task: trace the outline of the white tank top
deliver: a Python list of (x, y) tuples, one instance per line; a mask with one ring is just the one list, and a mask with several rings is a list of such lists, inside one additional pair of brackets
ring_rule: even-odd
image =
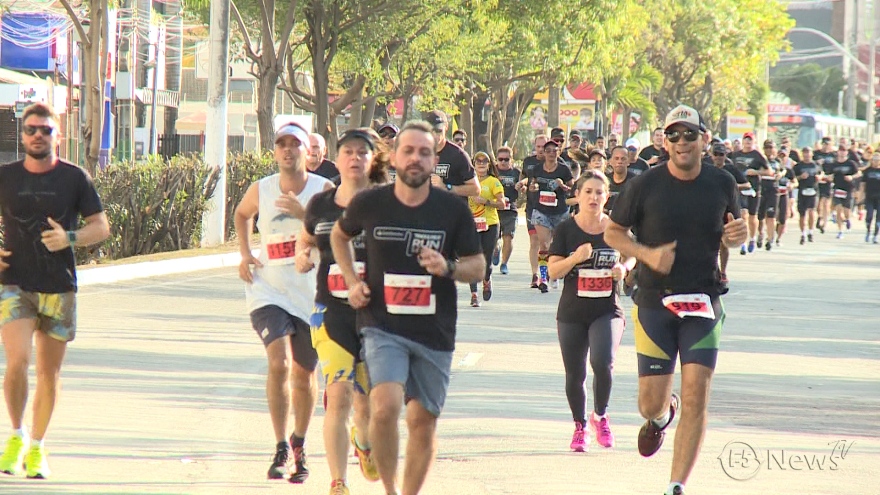
[[(305, 274), (298, 273), (293, 262), (294, 237), (302, 230), (302, 220), (286, 215), (276, 208), (275, 202), (282, 195), (279, 173), (259, 180), (259, 214), (257, 225), (261, 240), (261, 248), (259, 259), (263, 266), (254, 270), (253, 284), (246, 284), (245, 290), (248, 312), (270, 305), (277, 306), (307, 323), (313, 307), (316, 289), (315, 269)], [(322, 191), (330, 181), (320, 176), (308, 173), (305, 187), (296, 197), (305, 207), (313, 195)]]

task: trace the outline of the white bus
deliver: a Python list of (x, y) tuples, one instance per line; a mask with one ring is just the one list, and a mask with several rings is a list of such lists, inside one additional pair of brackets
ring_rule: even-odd
[(832, 116), (806, 111), (799, 112), (773, 112), (768, 114), (768, 137), (778, 144), (783, 137), (790, 137), (793, 147), (800, 149), (806, 146), (815, 147), (823, 137), (831, 137), (836, 146), (840, 138), (853, 139), (864, 142), (867, 138), (867, 121)]

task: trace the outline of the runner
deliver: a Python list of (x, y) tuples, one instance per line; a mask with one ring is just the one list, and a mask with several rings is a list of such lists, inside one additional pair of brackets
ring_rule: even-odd
[[(538, 200), (538, 195), (530, 189), (535, 180), (535, 171), (543, 167), (545, 160), (544, 145), (550, 141), (543, 135), (537, 135), (534, 140), (535, 150), (533, 155), (525, 158), (523, 162), (523, 178), (518, 185), (519, 192), (526, 195), (525, 218), (530, 245), (529, 250), (529, 261), (532, 272), (530, 288), (538, 288), (539, 268), (538, 252), (540, 243), (537, 236), (537, 232), (531, 220), (533, 211)], [(557, 158), (559, 165), (566, 166), (562, 158)]]
[(850, 216), (853, 203), (853, 180), (862, 176), (856, 163), (849, 158), (849, 150), (844, 146), (840, 146), (837, 153), (837, 159), (832, 165), (833, 198), (832, 203), (836, 211), (836, 222), (838, 229), (837, 239), (842, 239), (844, 235), (843, 230), (845, 224), (847, 231), (851, 228)]
[[(729, 153), (727, 147), (722, 143), (718, 143), (712, 146), (712, 158), (714, 166), (726, 171), (733, 176), (737, 185), (737, 189), (741, 192), (750, 189), (751, 185), (746, 178), (733, 163), (727, 157)], [(720, 277), (719, 282), (721, 295), (725, 294), (729, 289), (729, 280), (727, 276), (727, 268), (729, 261), (729, 250), (727, 246), (722, 243), (720, 246), (719, 260), (720, 268)]]
[(778, 197), (776, 221), (776, 232), (775, 243), (777, 247), (781, 247), (781, 239), (786, 230), (786, 226), (787, 220), (793, 212), (791, 208), (791, 196), (793, 189), (797, 182), (793, 172), (792, 165), (793, 159), (789, 157), (790, 150), (784, 147), (779, 149), (778, 158), (780, 163), (777, 175), (778, 180), (777, 183)]
[(814, 160), (822, 169), (823, 174), (818, 184), (818, 191), (819, 195), (817, 212), (818, 216), (815, 226), (824, 235), (825, 229), (831, 209), (831, 183), (833, 172), (833, 164), (837, 155), (833, 149), (832, 139), (829, 137), (823, 137), (821, 141), (821, 149), (813, 154)]
[[(307, 202), (318, 193), (333, 187), (327, 179), (307, 172), (305, 162), (308, 151), (309, 134), (298, 124), (289, 123), (276, 130), (274, 156), (280, 172), (252, 183), (235, 210), (234, 221), (242, 259), (239, 268), (239, 277), (244, 281), (247, 305), (252, 325), (265, 346), (268, 363), (266, 391), (276, 442), (276, 453), (267, 475), (270, 480), (288, 478), (295, 483), (303, 483), (309, 475), (305, 451), (305, 437), (317, 399), (317, 355), (312, 345), (308, 323), (315, 296), (315, 274), (299, 274), (295, 266), (295, 237), (301, 230)], [(261, 249), (258, 259), (251, 254), (250, 235), (255, 217), (260, 234)], [(294, 427), (288, 443), (287, 432), (291, 407), (294, 413)], [(292, 453), (295, 471), (290, 472), (289, 464)]]
[[(395, 139), (399, 131), (399, 127), (392, 123), (386, 123), (379, 128), (378, 132), (380, 139), (380, 148), (384, 148), (382, 152), (389, 153), (393, 148)], [(393, 166), (389, 166), (387, 170), (390, 182), (394, 181), (396, 177), (396, 172)]]
[(748, 250), (744, 244), (739, 252), (743, 255), (753, 252), (756, 247), (756, 239), (759, 222), (757, 215), (760, 199), (759, 194), (761, 190), (761, 176), (759, 171), (766, 168), (766, 158), (758, 151), (754, 149), (754, 133), (746, 132), (742, 139), (742, 150), (733, 152), (730, 157), (737, 169), (745, 175), (752, 187), (742, 191), (740, 200), (742, 216), (748, 225), (749, 233)]
[[(454, 347), (457, 315), (455, 281), (470, 283), (483, 279), (485, 267), (472, 215), (463, 203), (428, 183), (437, 161), (431, 125), (420, 122), (405, 124), (398, 136), (392, 159), (400, 175), (394, 184), (366, 191), (354, 198), (330, 234), (333, 252), (348, 287), (350, 305), (358, 310), (358, 324), (363, 336), (366, 362), (372, 388), (370, 394), (372, 454), (387, 494), (398, 494), (397, 472), (399, 445), (398, 421), (405, 397), (408, 436), (402, 494), (417, 494), (424, 482), (436, 451), (435, 439), (436, 423), (445, 402)], [(350, 241), (363, 231), (366, 249), (366, 278), (363, 282), (354, 271)]]
[[(0, 249), (0, 302), (0, 332), (5, 353), (4, 395), (13, 431), (0, 458), (0, 472), (16, 476), (24, 469), (27, 477), (45, 479), (51, 475), (44, 443), (47, 431), (60, 391), (60, 371), (68, 342), (74, 340), (76, 332), (76, 297), (77, 283), (74, 248), (94, 245), (109, 237), (109, 224), (91, 177), (81, 168), (58, 157), (55, 152), (59, 137), (59, 117), (51, 107), (40, 102), (24, 108), (20, 140), (25, 150), (25, 159), (0, 166), (0, 208), (4, 229), (4, 248)], [(24, 420), (29, 388), (28, 372), (32, 351), (36, 347), (37, 382), (33, 404), (32, 432), (28, 433)], [(78, 229), (81, 218), (85, 224)]]
[(588, 166), (588, 170), (596, 170), (603, 174), (609, 173), (606, 161), (607, 157), (605, 150), (597, 147), (588, 153), (589, 162)]
[(797, 180), (797, 208), (799, 217), (800, 237), (800, 245), (804, 244), (806, 240), (813, 243), (813, 228), (815, 221), (818, 182), (823, 176), (822, 168), (813, 160), (813, 153), (811, 147), (803, 147), (801, 161), (793, 167), (793, 173)]
[[(342, 134), (337, 142), (337, 165), (340, 170), (340, 187), (316, 194), (309, 202), (306, 208), (303, 230), (297, 238), (296, 268), (299, 272), (306, 273), (315, 268), (310, 256), (312, 248), (317, 248), (320, 254), (320, 262), (317, 269), (317, 288), (314, 308), (310, 320), (312, 344), (317, 353), (326, 386), (324, 427), (323, 431), (328, 463), (332, 481), (330, 495), (348, 495), (347, 472), (348, 442), (352, 443), (364, 477), (369, 481), (376, 481), (380, 478), (372, 459), (369, 440), (369, 382), (364, 364), (361, 360), (361, 345), (357, 330), (354, 309), (348, 305), (347, 291), (332, 254), (330, 246), (330, 233), (334, 224), (355, 195), (371, 186), (388, 182), (387, 163), (376, 148), (376, 137), (370, 129), (353, 129)], [(362, 267), (365, 255), (362, 237), (353, 241), (355, 248), (355, 258)], [(354, 406), (354, 423), (349, 434), (347, 418)]]
[[(639, 433), (639, 451), (644, 456), (654, 455), (662, 444), (666, 429), (681, 408), (681, 414), (672, 464), (671, 482), (665, 494), (680, 495), (695, 464), (705, 431), (710, 384), (716, 361), (724, 311), (719, 295), (717, 261), (720, 242), (735, 248), (747, 238), (747, 228), (739, 213), (734, 178), (715, 167), (702, 167), (700, 155), (703, 145), (705, 126), (697, 110), (681, 105), (667, 115), (665, 130), (670, 159), (667, 165), (653, 168), (635, 180), (618, 199), (605, 232), (605, 241), (622, 255), (636, 257), (644, 266), (640, 267), (633, 316), (639, 365), (639, 409), (646, 421)], [(681, 355), (681, 398), (672, 392), (676, 358)], [(638, 230), (638, 242), (631, 237), (631, 230)]]
[(306, 159), (307, 172), (320, 176), (332, 181), (338, 178), (339, 172), (335, 164), (331, 161), (326, 159), (326, 141), (322, 135), (315, 133), (309, 133), (309, 153)]
[(627, 159), (629, 170), (631, 171), (636, 175), (640, 175), (649, 169), (650, 165), (643, 159), (638, 156), (638, 152), (640, 147), (640, 142), (634, 138), (629, 138), (625, 144), (625, 150), (627, 151), (628, 161)]
[(652, 140), (651, 145), (644, 148), (639, 154), (639, 158), (643, 159), (648, 165), (652, 167), (658, 164), (662, 159), (666, 159), (668, 155), (664, 147), (664, 134), (663, 129), (658, 127), (653, 130), (652, 135)]
[(453, 142), (457, 145), (464, 150), (467, 145), (467, 134), (463, 129), (458, 129), (453, 132)]
[[(609, 195), (609, 183), (605, 176), (595, 171), (586, 171), (577, 184), (576, 193), (579, 204), (579, 213), (565, 220), (555, 229), (550, 250), (549, 272), (551, 278), (564, 279), (564, 284), (557, 311), (557, 330), (566, 376), (566, 394), (576, 427), (569, 447), (576, 452), (586, 452), (589, 446), (588, 425), (595, 435), (598, 444), (606, 448), (614, 447), (614, 437), (606, 414), (611, 392), (614, 358), (625, 328), (625, 320), (619, 298), (617, 281), (622, 280), (635, 263), (635, 258), (622, 262), (617, 251), (610, 249), (603, 239), (603, 234), (609, 219), (603, 212), (604, 203)], [(593, 373), (593, 410), (588, 423), (586, 417), (586, 364), (588, 352)]]
[(505, 207), (498, 211), (502, 241), (500, 272), (503, 276), (509, 274), (508, 263), (512, 253), (514, 236), (516, 231), (518, 213), (516, 205), (518, 204), (519, 194), (517, 183), (522, 179), (522, 172), (518, 169), (513, 167), (512, 160), (512, 150), (507, 147), (501, 147), (496, 151), (498, 177), (504, 189)]
[(569, 216), (566, 201), (567, 194), (572, 185), (572, 173), (565, 165), (560, 165), (556, 159), (558, 146), (555, 141), (548, 141), (544, 146), (545, 160), (543, 166), (533, 170), (533, 180), (529, 190), (537, 195), (538, 200), (532, 213), (532, 223), (535, 227), (539, 245), (539, 279), (538, 288), (541, 293), (548, 293), (550, 280), (547, 269), (548, 252), (552, 236), (553, 229)]
[(442, 111), (434, 110), (426, 114), (426, 120), (431, 124), (436, 142), (436, 150), (439, 161), (431, 178), (431, 182), (433, 186), (449, 191), (458, 196), (465, 202), (469, 196), (480, 194), (480, 186), (475, 177), (473, 168), (470, 158), (467, 153), (458, 146), (445, 140), (448, 126), (447, 116)]
[[(761, 185), (759, 206), (757, 213), (757, 217), (759, 224), (757, 243), (758, 248), (765, 247), (767, 251), (771, 251), (776, 230), (776, 219), (778, 211), (779, 193), (779, 169), (781, 165), (778, 157), (775, 143), (769, 139), (764, 142), (763, 149), (767, 160), (765, 168), (759, 170)], [(764, 229), (766, 225), (766, 243), (764, 245)]]
[[(486, 152), (477, 152), (474, 158), (475, 170), (481, 185), (481, 195), (469, 198), (469, 206), (473, 215), (483, 253), (486, 260), (486, 267), (482, 285), (482, 301), (489, 301), (492, 296), (492, 285), (491, 281), (492, 265), (492, 258), (495, 251), (499, 233), (500, 224), (499, 211), (505, 207), (504, 188), (498, 178), (498, 173)], [(480, 303), (477, 294), (477, 283), (470, 283), (471, 307), (479, 307)]]
[(609, 212), (613, 209), (614, 203), (617, 197), (622, 191), (627, 183), (638, 175), (632, 168), (627, 166), (629, 161), (628, 156), (632, 154), (631, 150), (621, 147), (617, 147), (612, 150), (611, 163), (612, 173), (608, 176), (609, 182), (609, 192), (605, 206), (605, 213)]
[(871, 228), (872, 222), (874, 223), (873, 244), (878, 244), (878, 229), (880, 229), (880, 151), (872, 153), (871, 157), (870, 166), (863, 170), (863, 188), (866, 206), (866, 220), (867, 230), (865, 242), (868, 242), (871, 234)]

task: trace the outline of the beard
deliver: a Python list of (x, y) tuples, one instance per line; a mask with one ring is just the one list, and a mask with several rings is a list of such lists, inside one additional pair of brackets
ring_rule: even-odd
[(41, 151), (35, 151), (31, 149), (26, 149), (25, 151), (27, 156), (37, 160), (43, 160), (51, 155), (51, 148), (47, 147), (47, 148)]
[(424, 185), (430, 178), (430, 173), (421, 173), (413, 175), (409, 174), (407, 170), (404, 170), (403, 173), (398, 173), (397, 179), (401, 181), (407, 186), (413, 189), (417, 189)]

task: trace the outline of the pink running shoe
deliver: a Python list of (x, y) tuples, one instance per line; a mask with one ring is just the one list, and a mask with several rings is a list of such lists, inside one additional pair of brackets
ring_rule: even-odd
[(608, 420), (607, 415), (601, 419), (597, 417), (595, 413), (591, 413), (589, 421), (591, 429), (595, 432), (597, 443), (606, 448), (610, 448), (614, 446), (614, 437), (610, 428), (610, 424)]
[(570, 446), (571, 450), (575, 452), (586, 452), (588, 449), (588, 437), (587, 439), (585, 428), (583, 424), (577, 421), (575, 423), (576, 426), (573, 434), (572, 439)]

